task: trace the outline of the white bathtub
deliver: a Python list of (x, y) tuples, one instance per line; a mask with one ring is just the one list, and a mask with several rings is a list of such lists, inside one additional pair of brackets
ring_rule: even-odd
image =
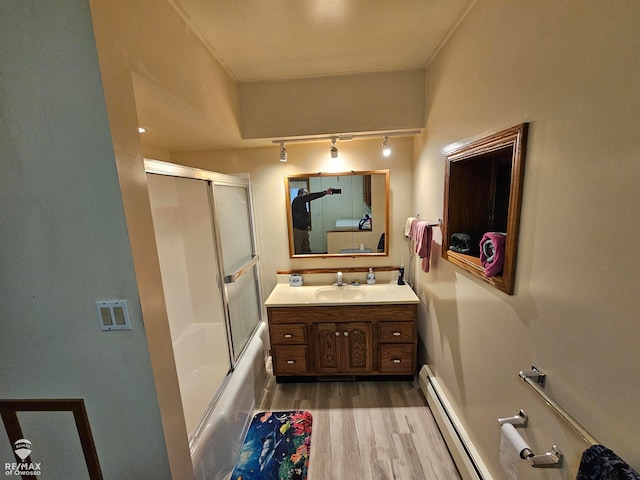
[(212, 411), (208, 413), (206, 420), (201, 425), (192, 439), (190, 447), (195, 480), (222, 480), (231, 473), (258, 400), (267, 379), (267, 372), (265, 366), (265, 348), (267, 332), (264, 322), (258, 326), (240, 359), (236, 368), (230, 376)]

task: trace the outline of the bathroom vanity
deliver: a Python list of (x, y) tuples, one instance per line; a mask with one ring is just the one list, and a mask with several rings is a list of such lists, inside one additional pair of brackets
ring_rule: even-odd
[(399, 285), (395, 283), (357, 286), (313, 286), (291, 287), (287, 284), (278, 284), (265, 303), (267, 310), (274, 373), (279, 381), (301, 377), (337, 377), (387, 375), (396, 376), (412, 376), (416, 371), (417, 341), (417, 329), (416, 322), (418, 298), (408, 285)]

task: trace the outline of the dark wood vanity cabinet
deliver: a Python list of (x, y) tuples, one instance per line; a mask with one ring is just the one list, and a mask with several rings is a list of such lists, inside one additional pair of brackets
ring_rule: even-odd
[(312, 325), (312, 336), (315, 355), (315, 369), (318, 374), (368, 374), (372, 372), (372, 331), (370, 322), (355, 322), (339, 323), (318, 323)]
[(417, 349), (416, 304), (395, 305), (384, 304), (376, 305), (267, 307), (274, 374), (278, 377), (294, 376), (355, 375), (411, 375), (415, 373)]

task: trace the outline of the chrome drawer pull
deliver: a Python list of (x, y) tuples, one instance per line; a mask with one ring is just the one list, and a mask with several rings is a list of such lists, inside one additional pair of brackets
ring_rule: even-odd
[(335, 336), (340, 336), (340, 332), (336, 331), (335, 334)]
[(402, 334), (399, 332), (393, 332), (393, 335), (395, 336), (399, 336)]
[(284, 338), (292, 338), (293, 335), (291, 334), (284, 334)]
[(287, 362), (285, 363), (290, 364), (294, 364), (295, 362), (295, 360), (287, 360)]
[(401, 362), (401, 360), (399, 359), (393, 359), (393, 363), (396, 364), (400, 364)]
[(350, 334), (346, 331), (345, 330), (344, 335), (345, 337), (349, 335)]

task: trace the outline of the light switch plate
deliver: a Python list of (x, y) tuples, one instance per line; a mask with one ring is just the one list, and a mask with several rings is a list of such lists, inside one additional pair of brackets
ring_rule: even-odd
[(101, 330), (105, 331), (120, 330), (132, 330), (128, 307), (127, 300), (104, 300), (95, 302), (98, 319)]

